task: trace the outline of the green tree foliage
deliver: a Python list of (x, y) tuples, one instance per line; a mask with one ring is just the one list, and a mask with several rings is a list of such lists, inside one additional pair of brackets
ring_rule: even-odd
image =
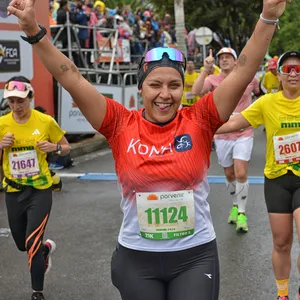
[(287, 8), (284, 14), (280, 19), (280, 31), (276, 32), (270, 46), (270, 53), (272, 56), (281, 54), (289, 50), (296, 50), (300, 51), (299, 38), (300, 40), (300, 20), (299, 16), (300, 6), (300, 1), (293, 1)]

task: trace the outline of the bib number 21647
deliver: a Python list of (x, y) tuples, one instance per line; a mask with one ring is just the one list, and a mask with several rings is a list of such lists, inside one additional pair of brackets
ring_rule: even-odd
[(37, 156), (37, 154), (35, 150), (28, 150), (30, 151), (26, 151), (9, 153), (9, 161), (11, 174), (13, 178), (19, 178), (31, 176), (39, 174), (40, 172)]

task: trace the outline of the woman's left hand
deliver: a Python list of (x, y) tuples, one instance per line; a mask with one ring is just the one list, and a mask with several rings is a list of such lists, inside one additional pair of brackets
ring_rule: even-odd
[(37, 143), (37, 147), (42, 151), (47, 153), (51, 152), (55, 152), (57, 149), (57, 144), (54, 144), (48, 141), (42, 141)]
[(262, 13), (264, 18), (269, 19), (276, 19), (278, 18), (284, 13), (286, 6), (287, 3), (291, 3), (292, 0), (264, 0), (263, 11)]

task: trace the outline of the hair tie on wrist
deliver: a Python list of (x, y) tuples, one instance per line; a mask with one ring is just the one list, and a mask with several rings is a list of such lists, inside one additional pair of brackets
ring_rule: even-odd
[(273, 20), (265, 19), (262, 14), (261, 12), (260, 17), (260, 19), (263, 23), (268, 24), (269, 24), (277, 25), (278, 30), (280, 29), (279, 24), (278, 26), (279, 20), (280, 19)]

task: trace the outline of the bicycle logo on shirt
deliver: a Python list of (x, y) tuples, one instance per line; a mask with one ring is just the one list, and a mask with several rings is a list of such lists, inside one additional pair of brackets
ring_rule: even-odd
[(189, 134), (186, 134), (182, 135), (175, 137), (174, 146), (176, 151), (179, 152), (184, 152), (190, 150), (192, 147), (192, 140), (190, 135)]

